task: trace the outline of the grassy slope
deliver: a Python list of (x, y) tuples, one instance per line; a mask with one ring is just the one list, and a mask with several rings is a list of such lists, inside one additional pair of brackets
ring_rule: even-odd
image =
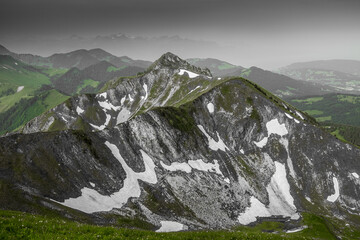
[(360, 96), (353, 95), (335, 94), (331, 94), (318, 97), (308, 97), (293, 99), (288, 99), (289, 103), (315, 117), (319, 122), (323, 122), (330, 121), (337, 124), (344, 124), (356, 126), (360, 127)]
[[(167, 233), (157, 233), (149, 231), (90, 225), (71, 221), (61, 218), (49, 217), (12, 211), (1, 211), (0, 212), (0, 239), (328, 239), (336, 239), (332, 232), (331, 226), (326, 224), (325, 220), (321, 217), (310, 214), (304, 214), (303, 224), (309, 228), (296, 233), (285, 233), (281, 223), (273, 222), (265, 222), (254, 227), (239, 227), (232, 230), (198, 231)], [(354, 239), (359, 236), (360, 232), (350, 226), (342, 229), (344, 234), (343, 239)]]
[(0, 122), (2, 122), (0, 129), (0, 134), (3, 134), (8, 131), (12, 131), (16, 129), (35, 117), (52, 108), (69, 98), (68, 96), (64, 95), (53, 89), (48, 91), (39, 92), (34, 96), (26, 99), (22, 99), (6, 111), (1, 113), (0, 114)]
[[(35, 90), (39, 88), (44, 84), (51, 84), (49, 77), (39, 72), (35, 69), (29, 70), (26, 65), (19, 61), (15, 61), (14, 59), (6, 58), (2, 58), (0, 62), (0, 92), (12, 89), (14, 93), (7, 95), (2, 95), (0, 98), (0, 113), (5, 111), (9, 109), (22, 99), (25, 98), (30, 98), (34, 94)], [(23, 90), (19, 92), (15, 92), (19, 86), (24, 86)]]

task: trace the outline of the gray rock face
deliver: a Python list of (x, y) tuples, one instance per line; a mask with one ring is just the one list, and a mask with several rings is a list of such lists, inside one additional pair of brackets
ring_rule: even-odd
[(175, 106), (192, 99), (209, 89), (222, 81), (212, 79), (210, 72), (193, 66), (171, 53), (167, 53), (154, 63), (144, 75), (133, 78), (121, 78), (115, 81), (109, 82), (105, 92), (98, 94), (89, 94), (76, 96), (61, 104), (27, 123), (21, 131), (23, 133), (29, 133), (51, 131), (70, 129), (97, 130), (102, 130), (107, 127), (112, 127), (150, 109), (161, 106)]
[[(134, 81), (125, 78), (116, 88), (109, 88), (105, 94), (78, 96), (52, 110), (54, 120), (64, 117), (67, 130), (41, 133), (52, 129), (38, 127), (45, 114), (32, 122), (24, 129), (24, 133), (36, 132), (31, 134), (17, 134), (0, 139), (0, 180), (2, 185), (7, 187), (6, 197), (17, 196), (19, 192), (26, 195), (26, 200), (14, 197), (11, 204), (2, 197), (0, 203), (4, 208), (28, 210), (31, 204), (38, 204), (76, 218), (72, 209), (88, 214), (96, 222), (105, 222), (113, 215), (129, 218), (138, 218), (150, 224), (154, 230), (161, 226), (161, 221), (174, 221), (184, 225), (184, 229), (227, 228), (240, 224), (247, 224), (256, 221), (256, 217), (280, 216), (298, 219), (302, 211), (321, 211), (350, 220), (350, 214), (360, 214), (360, 176), (359, 149), (340, 141), (312, 124), (312, 120), (302, 113), (244, 79), (228, 80), (222, 82), (200, 75), (194, 78), (178, 77), (179, 70), (164, 67), (153, 70)], [(203, 84), (197, 95), (180, 94), (174, 97), (153, 97), (167, 91), (168, 84), (183, 80), (188, 82), (177, 85), (180, 89), (195, 83), (200, 79)], [(119, 124), (115, 119), (126, 106), (132, 116)], [(93, 132), (90, 124), (96, 125), (103, 124), (104, 115), (111, 115), (106, 128)], [(85, 128), (74, 130), (80, 115)], [(93, 117), (86, 115), (93, 107)], [(128, 94), (135, 100), (130, 101)], [(80, 107), (84, 112), (75, 110)]]

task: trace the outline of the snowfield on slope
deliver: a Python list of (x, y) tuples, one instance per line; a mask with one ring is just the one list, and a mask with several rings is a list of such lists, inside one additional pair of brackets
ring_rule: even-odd
[(207, 106), (209, 113), (213, 113), (214, 111), (214, 107), (213, 103), (208, 103)]
[(331, 202), (335, 202), (338, 198), (340, 196), (339, 189), (339, 185), (338, 181), (336, 177), (333, 177), (333, 183), (335, 191), (335, 193), (327, 197), (327, 201)]
[(254, 144), (260, 148), (264, 147), (267, 144), (268, 138), (272, 134), (276, 134), (280, 136), (284, 136), (284, 135), (288, 134), (288, 132), (284, 123), (282, 124), (279, 123), (278, 119), (273, 119), (266, 123), (267, 133), (268, 131), (268, 137), (264, 137), (263, 139), (258, 142), (255, 142), (254, 140)]
[(245, 211), (238, 216), (238, 220), (241, 224), (246, 225), (256, 221), (258, 219), (255, 217), (267, 217), (275, 215), (289, 216), (293, 219), (298, 219), (300, 216), (296, 212), (296, 208), (294, 204), (294, 200), (290, 193), (290, 186), (287, 180), (286, 176), (286, 172), (285, 165), (279, 162), (275, 161), (276, 171), (272, 177), (270, 182), (266, 189), (268, 193), (269, 199), (269, 204), (270, 205), (266, 206), (262, 203), (255, 197), (251, 195), (250, 202), (250, 206), (245, 209)]
[(161, 227), (155, 232), (173, 232), (180, 231), (185, 229), (185, 226), (182, 224), (177, 222), (171, 221), (160, 221), (161, 225)]
[(199, 125), (197, 125), (201, 132), (207, 137), (209, 144), (209, 148), (215, 151), (219, 150), (219, 149), (225, 152), (226, 148), (228, 150), (230, 149), (228, 148), (220, 137), (218, 132), (215, 133), (217, 133), (218, 141), (215, 141), (206, 131), (203, 126)]
[(19, 92), (23, 90), (24, 88), (24, 86), (20, 86), (17, 88), (17, 92)]
[(124, 179), (123, 186), (119, 191), (114, 193), (109, 196), (100, 194), (96, 190), (85, 187), (86, 188), (81, 189), (82, 195), (76, 198), (67, 199), (63, 202), (57, 202), (63, 205), (82, 211), (86, 213), (92, 213), (102, 211), (109, 211), (115, 208), (120, 208), (127, 202), (130, 197), (140, 197), (141, 191), (138, 179), (153, 184), (157, 183), (157, 177), (155, 171), (155, 165), (152, 159), (142, 150), (140, 150), (144, 163), (145, 167), (145, 171), (139, 173), (135, 172), (127, 165), (125, 161), (121, 155), (117, 146), (106, 141), (105, 144), (111, 151), (115, 158), (119, 161), (123, 168), (126, 173), (126, 178)]
[(176, 162), (171, 163), (171, 165), (167, 165), (160, 161), (161, 166), (165, 169), (169, 171), (182, 171), (188, 173), (189, 173), (194, 169), (201, 171), (208, 172), (216, 173), (222, 176), (223, 176), (222, 171), (221, 173), (220, 167), (217, 160), (214, 160), (214, 163), (206, 163), (201, 159), (197, 159), (199, 160), (189, 160), (187, 163), (185, 162), (182, 163)]
[(194, 78), (199, 76), (200, 75), (193, 72), (183, 69), (180, 69), (180, 72), (177, 74), (182, 75), (185, 73), (187, 73), (188, 74), (190, 78)]

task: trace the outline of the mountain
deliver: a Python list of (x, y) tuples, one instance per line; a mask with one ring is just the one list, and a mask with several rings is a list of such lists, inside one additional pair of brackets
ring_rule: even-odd
[(0, 55), (0, 112), (6, 111), (8, 109), (13, 106), (16, 102), (22, 98), (27, 98), (33, 94), (35, 90), (39, 88), (44, 84), (51, 84), (50, 79), (42, 73), (39, 69), (29, 65), (17, 60), (10, 56), (6, 55)]
[(93, 49), (89, 50), (81, 49), (66, 53), (57, 53), (52, 55), (48, 57), (43, 57), (35, 55), (29, 54), (19, 54), (11, 52), (4, 47), (0, 45), (0, 53), (12, 56), (14, 58), (22, 61), (25, 63), (36, 66), (44, 66), (52, 68), (65, 68), (67, 69), (75, 67), (81, 70), (98, 63), (102, 61), (106, 61), (118, 67), (123, 67), (128, 66), (135, 67), (144, 68), (148, 67), (151, 63), (146, 61), (138, 60), (133, 60), (130, 58), (125, 56), (121, 57), (117, 57), (101, 49)]
[(305, 219), (320, 219), (331, 230), (330, 236), (346, 238), (360, 226), (360, 193), (358, 189), (360, 168), (360, 149), (341, 141), (319, 128), (313, 119), (255, 84), (240, 77), (215, 79), (207, 71), (191, 65), (173, 54), (167, 53), (154, 63), (142, 75), (114, 80), (105, 85), (102, 93), (75, 96), (31, 121), (22, 129), (22, 133), (0, 138), (0, 205), (6, 209), (55, 214), (78, 220), (84, 220), (99, 224), (116, 224), (127, 221), (131, 226), (160, 231), (167, 230), (229, 229), (235, 226), (252, 224), (258, 221), (276, 221), (293, 230), (314, 229), (315, 220), (302, 221), (301, 216)]
[[(13, 131), (21, 126), (33, 118), (61, 103), (69, 97), (66, 95), (72, 95), (80, 93), (96, 93), (108, 81), (115, 78), (126, 76), (131, 76), (143, 71), (146, 69), (135, 65), (143, 66), (147, 64), (141, 61), (134, 61), (126, 57), (118, 58), (100, 49), (86, 50), (75, 51), (68, 56), (61, 54), (49, 60), (42, 57), (25, 54), (16, 54), (11, 52), (4, 47), (0, 46), (0, 52), (7, 55), (0, 55), (0, 118), (2, 123), (0, 127), (0, 134)], [(95, 64), (89, 66), (81, 70), (74, 67), (70, 69), (58, 68), (54, 68), (53, 65), (57, 67), (68, 67), (72, 64), (84, 66), (85, 63), (90, 64), (84, 56), (89, 56)], [(105, 60), (122, 62), (122, 66), (118, 67)], [(36, 65), (30, 65), (18, 59), (26, 60)], [(60, 58), (68, 65), (60, 65)], [(48, 64), (50, 67), (38, 66), (44, 63)], [(98, 62), (97, 58), (104, 60)], [(46, 84), (48, 87), (41, 87)]]
[[(171, 53), (167, 53), (151, 65), (147, 71), (142, 76), (136, 77), (125, 77), (107, 82), (103, 88), (104, 91), (110, 89), (108, 93), (92, 94), (80, 95), (73, 98), (27, 123), (23, 131), (24, 133), (71, 129), (75, 129), (96, 130), (114, 126), (150, 109), (161, 106), (178, 106), (184, 103), (185, 100), (190, 100), (222, 81), (217, 81), (213, 80), (209, 71), (193, 66)], [(194, 79), (190, 83), (188, 79)], [(202, 78), (198, 76), (206, 76)]]
[(230, 76), (234, 76), (233, 73), (237, 71), (240, 71), (244, 69), (243, 67), (234, 65), (227, 62), (216, 59), (210, 58), (203, 59), (197, 58), (191, 58), (186, 60), (192, 65), (203, 68), (208, 68), (214, 76), (219, 77)]
[(356, 60), (320, 60), (316, 61), (304, 62), (298, 63), (294, 63), (283, 68), (288, 69), (296, 70), (303, 69), (317, 69), (333, 71), (341, 72), (350, 74), (360, 76), (360, 61)]
[(51, 83), (50, 76), (42, 69), (28, 65), (8, 55), (0, 55), (0, 122), (2, 123), (0, 127), (0, 134), (12, 131), (18, 128), (35, 117), (61, 103), (69, 97), (64, 94), (59, 92), (51, 87), (50, 88)]
[(118, 68), (112, 64), (106, 61), (102, 61), (81, 70), (75, 67), (72, 68), (68, 71), (62, 75), (54, 78), (52, 78), (53, 83), (55, 88), (60, 90), (70, 95), (81, 93), (95, 93), (99, 91), (107, 81), (117, 78), (127, 76), (131, 76), (135, 75), (140, 72), (144, 71), (144, 68), (132, 66), (125, 66)]
[(2, 123), (0, 126), (0, 134), (14, 130), (45, 111), (50, 109), (61, 103), (69, 97), (50, 87), (51, 82), (49, 76), (43, 72), (43, 70), (26, 64), (7, 55), (0, 55), (0, 122)]
[(293, 79), (284, 75), (265, 70), (255, 67), (250, 68), (239, 71), (232, 73), (233, 76), (241, 76), (248, 79), (257, 84), (263, 87), (277, 96), (283, 98), (294, 96), (298, 96), (319, 95), (337, 91), (331, 87), (313, 83), (309, 83)]

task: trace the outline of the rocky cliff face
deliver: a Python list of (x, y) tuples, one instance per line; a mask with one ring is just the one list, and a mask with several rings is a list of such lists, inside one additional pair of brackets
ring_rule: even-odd
[(109, 82), (104, 88), (104, 92), (99, 94), (90, 94), (77, 96), (34, 119), (27, 124), (22, 130), (23, 133), (28, 133), (59, 130), (69, 129), (102, 130), (107, 127), (112, 127), (148, 110), (156, 107), (165, 106), (178, 106), (187, 101), (195, 98), (225, 80), (217, 79), (213, 79), (210, 72), (193, 66), (171, 53), (165, 54), (148, 69), (146, 73), (139, 77), (125, 78)]
[[(22, 132), (32, 134), (19, 134), (0, 138), (0, 172), (1, 206), (12, 209), (33, 210), (35, 206), (42, 206), (73, 218), (89, 217), (96, 222), (110, 222), (120, 218), (140, 220), (147, 228), (155, 230), (169, 224), (180, 229), (225, 228), (255, 222), (258, 217), (273, 217), (296, 220), (301, 218), (301, 212), (308, 211), (332, 215), (354, 224), (359, 224), (354, 216), (360, 214), (360, 175), (359, 149), (342, 142), (313, 125), (313, 120), (259, 87), (244, 79), (214, 79), (200, 70), (185, 68), (177, 57), (167, 53), (164, 57), (169, 64), (162, 65), (160, 60), (143, 76), (132, 79), (121, 79), (110, 84), (108, 89), (103, 94), (78, 96), (30, 122)], [(54, 125), (66, 130), (54, 131)]]

